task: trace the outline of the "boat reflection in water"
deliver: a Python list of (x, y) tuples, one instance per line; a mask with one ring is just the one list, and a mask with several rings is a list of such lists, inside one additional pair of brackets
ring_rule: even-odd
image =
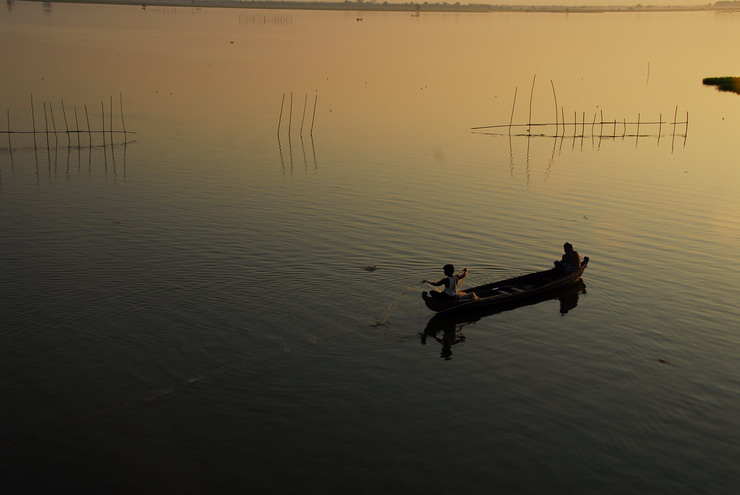
[(467, 325), (476, 322), (485, 317), (495, 314), (556, 299), (560, 302), (559, 311), (562, 316), (577, 307), (580, 294), (586, 294), (586, 284), (580, 279), (576, 284), (533, 297), (508, 304), (457, 313), (437, 313), (429, 321), (423, 333), (420, 333), (422, 346), (426, 344), (429, 339), (433, 339), (443, 345), (439, 356), (446, 360), (450, 360), (452, 356), (452, 346), (465, 342), (465, 337), (461, 330)]

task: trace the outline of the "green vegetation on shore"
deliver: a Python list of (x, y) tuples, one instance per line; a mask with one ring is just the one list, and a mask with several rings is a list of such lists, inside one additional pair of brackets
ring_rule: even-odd
[(732, 77), (726, 76), (724, 77), (711, 77), (703, 79), (703, 84), (706, 85), (716, 86), (717, 90), (722, 91), (728, 92), (732, 92), (740, 94), (740, 77)]

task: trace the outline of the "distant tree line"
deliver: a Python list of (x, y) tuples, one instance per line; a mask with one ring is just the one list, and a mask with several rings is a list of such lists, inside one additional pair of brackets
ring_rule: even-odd
[(740, 1), (738, 0), (721, 0), (714, 3), (714, 6), (719, 9), (736, 9), (740, 8)]
[[(462, 3), (458, 1), (453, 3), (449, 2), (431, 3), (427, 1), (423, 2), (392, 3), (386, 0), (345, 0), (323, 1), (273, 0), (54, 0), (58, 2), (105, 4), (149, 5), (180, 7), (213, 7), (267, 9), (316, 10), (390, 11), (412, 12), (416, 15), (420, 12), (499, 12), (504, 11), (565, 13), (570, 12), (587, 13), (592, 12), (645, 11), (685, 11), (740, 10), (740, 0), (721, 0), (703, 5), (687, 6), (643, 5), (577, 6), (555, 5), (499, 5)], [(43, 2), (50, 5), (49, 0), (29, 0)], [(13, 0), (6, 0), (10, 9)]]

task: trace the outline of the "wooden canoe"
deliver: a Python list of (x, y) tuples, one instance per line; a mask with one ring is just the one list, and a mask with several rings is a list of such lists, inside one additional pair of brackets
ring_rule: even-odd
[(523, 275), (462, 290), (463, 293), (475, 293), (479, 299), (451, 299), (434, 297), (425, 291), (422, 296), (428, 308), (433, 311), (440, 313), (449, 313), (463, 311), (476, 310), (489, 307), (514, 303), (545, 294), (552, 291), (575, 284), (579, 281), (589, 262), (589, 258), (585, 256), (578, 271), (566, 274), (558, 268)]

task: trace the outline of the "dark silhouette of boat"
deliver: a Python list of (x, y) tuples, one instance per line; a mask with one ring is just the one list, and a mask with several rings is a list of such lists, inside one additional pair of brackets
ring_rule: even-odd
[(549, 270), (523, 275), (466, 289), (460, 292), (467, 294), (474, 293), (478, 298), (470, 299), (463, 297), (452, 298), (438, 297), (425, 291), (422, 296), (428, 308), (433, 311), (440, 313), (451, 313), (484, 310), (527, 301), (528, 299), (537, 298), (562, 288), (571, 286), (579, 282), (589, 262), (589, 257), (584, 257), (579, 268), (571, 273), (567, 273), (559, 267), (555, 267)]

